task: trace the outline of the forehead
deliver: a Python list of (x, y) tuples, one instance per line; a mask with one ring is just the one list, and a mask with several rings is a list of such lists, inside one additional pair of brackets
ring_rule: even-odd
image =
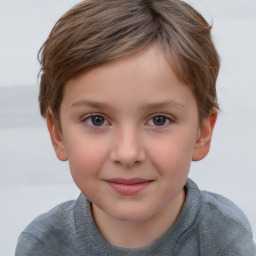
[[(116, 86), (122, 86), (122, 80), (124, 81), (126, 79), (125, 83), (129, 83), (134, 84), (138, 79), (136, 78), (143, 78), (144, 82), (151, 84), (152, 80), (158, 80), (160, 84), (164, 80), (166, 80), (165, 82), (175, 83), (186, 84), (179, 80), (173, 67), (174, 62), (165, 52), (157, 43), (150, 45), (142, 50), (132, 54), (125, 56), (113, 61), (102, 64), (85, 71), (67, 82), (65, 87), (69, 87), (70, 84), (80, 83), (85, 81), (94, 85), (94, 87), (96, 86), (95, 81), (102, 85), (102, 89), (108, 85), (106, 84), (116, 84)], [(137, 90), (141, 90), (141, 86), (137, 85)]]

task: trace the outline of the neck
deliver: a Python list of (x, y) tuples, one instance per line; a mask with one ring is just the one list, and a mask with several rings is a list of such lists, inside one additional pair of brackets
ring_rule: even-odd
[(141, 221), (121, 221), (113, 218), (107, 214), (102, 210), (93, 204), (92, 205), (92, 213), (97, 227), (102, 236), (109, 242), (114, 245), (119, 247), (130, 248), (136, 248), (146, 246), (153, 242), (166, 232), (173, 224), (177, 218), (184, 203), (185, 197), (185, 193), (183, 189), (177, 197), (174, 202), (172, 202), (160, 211), (153, 216), (145, 220)]

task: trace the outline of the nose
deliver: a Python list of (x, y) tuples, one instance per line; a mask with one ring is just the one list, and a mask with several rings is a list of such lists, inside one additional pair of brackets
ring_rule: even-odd
[(136, 129), (129, 129), (128, 127), (125, 129), (123, 129), (115, 134), (115, 137), (113, 142), (111, 151), (110, 156), (111, 161), (115, 163), (116, 164), (121, 165), (127, 167), (132, 167), (132, 166), (141, 164), (145, 159), (146, 158), (145, 149), (143, 144), (142, 139), (139, 133)]

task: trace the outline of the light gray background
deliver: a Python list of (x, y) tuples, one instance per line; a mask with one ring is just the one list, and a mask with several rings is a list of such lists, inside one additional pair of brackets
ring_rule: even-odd
[[(70, 176), (67, 163), (59, 162), (54, 154), (44, 121), (40, 118), (37, 102), (38, 87), (37, 76), (39, 66), (36, 59), (37, 52), (57, 20), (69, 8), (79, 1), (71, 0), (22, 0), (0, 0), (0, 206), (0, 256), (13, 255), (18, 235), (32, 219), (61, 202), (76, 198), (79, 193)], [(200, 188), (220, 193), (229, 198), (241, 207), (248, 217), (256, 235), (256, 86), (255, 80), (256, 72), (256, 0), (191, 0), (190, 3), (203, 13), (207, 20), (213, 23), (213, 34), (216, 45), (222, 58), (222, 65), (218, 83), (218, 91), (220, 104), (222, 111), (219, 116), (213, 138), (211, 152), (203, 161), (192, 164), (190, 175), (198, 184)]]

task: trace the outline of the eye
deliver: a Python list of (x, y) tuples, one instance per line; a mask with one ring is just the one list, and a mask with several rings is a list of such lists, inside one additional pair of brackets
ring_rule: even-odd
[(108, 125), (108, 122), (103, 116), (99, 115), (91, 115), (87, 117), (84, 120), (88, 125), (96, 127)]
[(153, 117), (149, 120), (148, 124), (149, 122), (149, 125), (158, 126), (164, 126), (170, 123), (171, 121), (171, 119), (163, 115), (158, 115)]

